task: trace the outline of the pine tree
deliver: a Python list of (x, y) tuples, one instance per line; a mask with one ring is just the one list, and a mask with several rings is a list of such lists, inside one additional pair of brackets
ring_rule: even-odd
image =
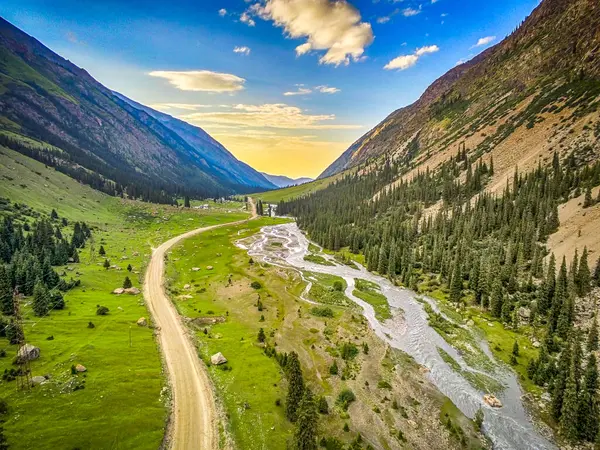
[(185, 195), (184, 200), (184, 206), (185, 208), (189, 208), (191, 207), (190, 203), (190, 199), (189, 196)]
[(491, 312), (493, 316), (497, 317), (501, 316), (503, 301), (502, 285), (499, 277), (495, 277), (492, 283), (492, 290), (490, 304)]
[(50, 307), (50, 299), (48, 290), (40, 278), (35, 284), (32, 303), (33, 311), (36, 316), (44, 316), (48, 314)]
[(101, 256), (105, 256), (106, 254), (104, 247), (101, 244), (99, 251), (99, 255)]
[(456, 263), (454, 267), (451, 279), (450, 294), (450, 301), (455, 303), (459, 303), (462, 297), (463, 281), (460, 264)]
[(3, 264), (0, 263), (0, 312), (5, 315), (12, 315), (14, 311), (13, 296), (13, 291), (9, 276)]
[(123, 283), (123, 287), (124, 289), (128, 289), (132, 287), (132, 283), (129, 277), (127, 276), (126, 276)]
[(575, 362), (573, 361), (571, 365), (570, 373), (566, 382), (560, 420), (560, 429), (562, 434), (568, 441), (573, 442), (577, 441), (579, 434), (577, 419), (578, 421), (578, 389)]
[(288, 392), (286, 400), (286, 417), (292, 422), (296, 422), (298, 415), (298, 406), (304, 394), (304, 382), (301, 368), (297, 353), (292, 351), (288, 356), (285, 368), (286, 375), (288, 382)]
[(132, 272), (133, 268), (132, 268), (131, 264), (128, 264), (127, 269), (128, 272)]
[(110, 265), (110, 261), (107, 259), (105, 259), (103, 265), (103, 266), (105, 269), (109, 269)]
[(598, 384), (598, 372), (596, 358), (592, 352), (589, 357), (579, 398), (578, 409), (578, 419), (577, 423), (579, 431), (579, 437), (586, 440), (593, 441), (599, 431), (598, 420), (598, 398), (597, 394)]
[(600, 287), (600, 257), (599, 257), (596, 262), (593, 278), (595, 286), (596, 286)]
[(590, 285), (591, 283), (591, 273), (588, 264), (588, 254), (587, 247), (584, 247), (584, 250), (582, 254), (576, 279), (577, 294), (581, 297), (589, 293), (591, 289)]
[(593, 205), (593, 200), (592, 196), (591, 187), (588, 185), (586, 189), (585, 194), (583, 205), (583, 208), (587, 208)]
[(263, 343), (265, 342), (266, 338), (266, 336), (263, 328), (260, 328), (258, 334), (257, 338), (258, 342)]
[(516, 357), (520, 356), (519, 355), (519, 345), (516, 339), (513, 345), (512, 354), (513, 355)]
[(313, 397), (310, 390), (306, 389), (297, 410), (297, 422), (294, 437), (294, 450), (317, 450), (318, 418), (318, 411)]

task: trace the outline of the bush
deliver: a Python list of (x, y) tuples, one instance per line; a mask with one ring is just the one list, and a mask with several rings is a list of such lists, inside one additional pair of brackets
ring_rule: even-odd
[(253, 281), (250, 286), (254, 289), (257, 290), (261, 289), (262, 287), (261, 283), (257, 281)]
[(325, 397), (324, 396), (320, 396), (318, 402), (318, 409), (321, 414), (325, 415), (329, 414), (329, 409), (327, 401)]
[(347, 388), (343, 390), (342, 390), (338, 396), (336, 403), (339, 406), (346, 412), (350, 404), (356, 400), (355, 394), (354, 394), (352, 390), (351, 390)]
[(103, 316), (108, 315), (110, 309), (104, 306), (98, 306), (96, 313), (96, 315)]
[(94, 323), (90, 321), (88, 324), (87, 328), (91, 329), (95, 328), (95, 327)]
[(345, 360), (352, 360), (358, 355), (359, 351), (355, 344), (349, 343), (344, 343), (340, 349), (340, 353), (341, 357)]
[(328, 307), (312, 307), (310, 311), (312, 315), (319, 317), (325, 317), (332, 318), (334, 317), (334, 313), (332, 309)]
[(343, 284), (340, 280), (336, 280), (335, 282), (334, 280), (333, 286), (334, 290), (340, 292), (344, 290), (344, 288)]
[(329, 367), (329, 371), (331, 375), (338, 375), (339, 371), (338, 366), (336, 361), (334, 361), (332, 365)]
[(392, 387), (389, 382), (388, 382), (384, 380), (380, 380), (378, 383), (378, 388), (383, 389), (392, 389)]

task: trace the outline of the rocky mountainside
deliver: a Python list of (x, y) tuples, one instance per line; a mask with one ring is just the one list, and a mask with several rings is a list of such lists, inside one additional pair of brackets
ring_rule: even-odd
[(276, 175), (272, 175), (262, 172), (261, 174), (268, 180), (272, 183), (279, 188), (289, 187), (290, 186), (295, 186), (313, 181), (313, 179), (307, 177), (303, 177), (295, 179), (285, 176)]
[(59, 56), (36, 40), (0, 18), (0, 133), (1, 143), (31, 156), (103, 191), (119, 194), (124, 191), (133, 196), (143, 195), (150, 200), (150, 192), (174, 195), (184, 193), (201, 196), (213, 196), (267, 189), (275, 187), (259, 173), (236, 159), (222, 146), (202, 130), (142, 106), (114, 93), (92, 78), (87, 72)]
[(455, 153), (459, 145), (479, 156), (492, 152), (501, 169), (512, 170), (515, 164), (533, 165), (553, 151), (583, 150), (583, 158), (589, 159), (598, 149), (597, 139), (600, 134), (598, 111), (600, 87), (600, 5), (597, 0), (543, 0), (518, 29), (497, 45), (485, 51), (470, 61), (454, 68), (433, 83), (415, 103), (394, 112), (355, 143), (319, 177), (322, 178), (381, 157), (401, 158), (414, 167), (435, 167)]

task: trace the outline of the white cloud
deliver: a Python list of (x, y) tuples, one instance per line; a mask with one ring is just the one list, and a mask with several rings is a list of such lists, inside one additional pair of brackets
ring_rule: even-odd
[(478, 47), (487, 45), (492, 42), (496, 40), (496, 36), (488, 36), (486, 37), (480, 38), (476, 44), (472, 47)]
[(223, 17), (227, 14), (227, 10), (224, 8), (223, 8), (219, 10), (218, 13), (221, 17)]
[(206, 112), (191, 113), (180, 117), (184, 120), (203, 127), (208, 124), (215, 124), (236, 125), (246, 127), (293, 129), (355, 129), (362, 127), (359, 125), (351, 125), (331, 123), (336, 118), (334, 114), (317, 115), (307, 114), (300, 108), (284, 104), (267, 104), (257, 105), (239, 104), (231, 107), (228, 111)]
[(243, 12), (240, 16), (240, 21), (248, 25), (249, 26), (253, 27), (255, 26), (255, 22), (254, 20), (247, 12)]
[(209, 70), (201, 70), (199, 71), (153, 71), (148, 74), (151, 76), (167, 79), (170, 83), (178, 89), (186, 91), (194, 91), (215, 92), (219, 93), (228, 92), (234, 92), (244, 89), (245, 79), (239, 77), (231, 74), (208, 71)]
[(333, 94), (337, 93), (341, 91), (341, 89), (335, 87), (331, 87), (324, 85), (320, 85), (322, 86), (317, 86), (316, 88), (320, 93)]
[(290, 91), (284, 92), (283, 96), (287, 96), (306, 95), (312, 93), (312, 90), (308, 88), (304, 88), (300, 87), (295, 91)]
[(439, 51), (439, 47), (436, 45), (429, 46), (425, 46), (417, 49), (413, 54), (407, 55), (402, 55), (397, 57), (393, 59), (384, 66), (384, 69), (389, 70), (405, 70), (412, 67), (416, 64), (420, 57), (427, 54), (434, 53)]
[(319, 59), (320, 63), (337, 65), (348, 64), (352, 61), (358, 61), (364, 53), (364, 48), (371, 44), (374, 38), (371, 26), (368, 22), (361, 22), (361, 16), (359, 11), (344, 0), (265, 0), (255, 4), (249, 10), (266, 20), (272, 20), (276, 26), (282, 27), (290, 38), (304, 38), (308, 40), (296, 48), (297, 55), (302, 55), (312, 50), (326, 50), (325, 54)]
[(251, 50), (249, 47), (245, 46), (235, 46), (233, 52), (236, 53), (237, 53), (245, 55), (249, 55), (251, 51)]
[(198, 104), (176, 103), (157, 103), (149, 105), (149, 107), (154, 109), (161, 110), (169, 110), (173, 109), (184, 110), (190, 110), (194, 111), (203, 108), (209, 108), (213, 105)]
[(377, 23), (382, 24), (384, 24), (390, 21), (390, 17), (388, 16), (385, 16), (377, 18)]
[(412, 8), (409, 7), (409, 8), (404, 9), (402, 12), (403, 16), (408, 17), (416, 16), (416, 15), (420, 14), (421, 10)]

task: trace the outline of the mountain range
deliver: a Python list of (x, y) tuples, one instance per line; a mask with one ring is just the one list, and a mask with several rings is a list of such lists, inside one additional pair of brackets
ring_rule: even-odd
[(395, 111), (351, 146), (319, 176), (323, 178), (382, 157), (401, 158), (415, 167), (436, 167), (460, 146), (483, 153), (494, 151), (498, 159), (506, 159), (507, 167), (524, 158), (527, 165), (536, 164), (538, 157), (546, 155), (549, 150), (571, 146), (578, 147), (597, 145), (593, 129), (585, 124), (597, 113), (598, 102), (594, 100), (600, 91), (600, 25), (600, 4), (594, 0), (546, 0), (507, 38), (469, 61), (454, 68), (433, 83), (415, 103)]
[(279, 188), (281, 188), (300, 185), (306, 183), (313, 181), (313, 178), (303, 177), (294, 179), (286, 176), (276, 175), (272, 175), (262, 172), (262, 175), (269, 181)]
[(277, 187), (261, 174), (236, 158), (219, 143), (201, 129), (144, 106), (110, 90), (95, 80), (85, 71), (55, 53), (5, 20), (0, 18), (0, 136), (2, 143), (57, 168), (82, 181), (106, 192), (118, 194), (126, 190), (128, 194), (145, 198), (188, 194), (202, 196), (214, 196), (270, 189)]

